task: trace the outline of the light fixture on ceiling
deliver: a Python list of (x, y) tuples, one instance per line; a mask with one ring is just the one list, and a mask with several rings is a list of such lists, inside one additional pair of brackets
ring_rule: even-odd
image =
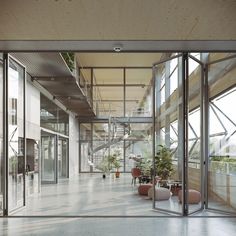
[(123, 45), (121, 44), (116, 44), (113, 46), (113, 50), (116, 52), (120, 52), (123, 48)]

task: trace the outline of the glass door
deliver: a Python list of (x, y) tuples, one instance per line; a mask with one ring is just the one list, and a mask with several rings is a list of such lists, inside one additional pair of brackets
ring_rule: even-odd
[(153, 97), (154, 119), (153, 125), (154, 129), (153, 148), (153, 188), (149, 195), (153, 200), (153, 208), (159, 210), (182, 215), (184, 210), (182, 189), (184, 172), (183, 174), (184, 140), (185, 140), (184, 105), (184, 94), (183, 67), (183, 55), (175, 55), (172, 57), (153, 66), (153, 74), (154, 82), (153, 84), (155, 92)]
[(8, 183), (7, 187), (8, 191), (8, 212), (9, 212), (25, 205), (25, 68), (9, 56), (8, 63), (7, 90), (8, 93), (7, 104), (8, 117), (7, 118), (8, 125), (7, 130), (8, 130), (7, 134), (8, 146), (7, 144), (8, 161), (7, 159), (8, 167), (8, 178), (7, 176)]
[(42, 170), (41, 179), (42, 183), (57, 183), (57, 160), (56, 155), (57, 157), (56, 139), (56, 135), (52, 134), (42, 131), (41, 134), (41, 158)]
[(203, 142), (202, 135), (203, 137), (202, 115), (203, 89), (204, 78), (203, 63), (201, 62), (200, 53), (189, 53), (188, 59), (187, 80), (187, 84), (188, 90), (187, 94), (188, 100), (188, 114), (187, 118), (188, 128), (187, 148), (188, 152), (187, 167), (187, 186), (188, 190), (187, 192), (188, 214), (190, 214), (203, 209), (204, 205), (203, 196), (204, 198), (203, 183), (204, 163)]
[(207, 125), (208, 127), (208, 147), (207, 174), (207, 208), (216, 210), (220, 212), (236, 213), (236, 111), (235, 107), (236, 95), (236, 55), (231, 53), (210, 53), (208, 60), (209, 61), (207, 74), (208, 80), (208, 109), (209, 117)]
[(67, 178), (69, 177), (68, 168), (68, 139), (64, 138), (63, 138), (59, 136), (58, 141), (58, 178)]

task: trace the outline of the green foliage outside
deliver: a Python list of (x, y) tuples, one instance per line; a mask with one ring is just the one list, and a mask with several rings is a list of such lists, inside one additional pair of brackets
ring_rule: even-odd
[(232, 158), (223, 156), (211, 156), (211, 161), (215, 161), (228, 162), (236, 162), (236, 158)]
[(236, 158), (229, 157), (223, 156), (211, 156), (210, 161), (210, 170), (217, 173), (228, 174), (236, 174)]

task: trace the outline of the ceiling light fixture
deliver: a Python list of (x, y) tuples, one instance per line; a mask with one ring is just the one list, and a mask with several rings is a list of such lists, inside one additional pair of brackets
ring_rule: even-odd
[(120, 52), (123, 48), (123, 45), (121, 44), (116, 44), (113, 46), (113, 50), (116, 52)]

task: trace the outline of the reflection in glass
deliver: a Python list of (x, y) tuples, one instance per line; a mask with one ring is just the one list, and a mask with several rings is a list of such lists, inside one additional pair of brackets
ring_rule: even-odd
[(24, 182), (24, 177), (23, 175), (25, 163), (24, 156), (24, 141), (23, 137), (24, 121), (23, 113), (24, 107), (24, 94), (23, 90), (24, 82), (24, 69), (12, 59), (9, 59), (8, 78), (8, 124), (9, 122), (8, 131), (8, 150), (9, 154), (8, 159), (9, 166), (8, 171), (9, 171), (8, 184), (9, 210), (10, 211), (19, 207), (23, 206)]
[(44, 96), (45, 95), (40, 94), (40, 107), (41, 105), (40, 112), (40, 126), (42, 127), (68, 136), (69, 134), (69, 115), (64, 111), (60, 108), (54, 103)]
[(67, 139), (59, 138), (58, 141), (58, 177), (61, 178), (67, 178), (68, 176), (68, 141)]
[(100, 100), (98, 103), (98, 111), (97, 116), (100, 117), (111, 117), (109, 116), (116, 117), (123, 117), (124, 115), (124, 95), (123, 86), (118, 86), (114, 87), (108, 86), (102, 86), (98, 87), (94, 87), (94, 91), (98, 89), (100, 94)]
[(89, 123), (81, 123), (80, 126), (80, 171), (83, 172), (87, 172), (91, 170), (92, 168), (90, 164), (91, 162), (92, 164), (92, 157), (91, 152), (92, 152), (91, 148), (92, 140), (92, 125)]
[[(211, 75), (215, 74), (220, 68), (225, 71), (224, 68), (232, 68), (227, 70), (227, 73), (224, 73), (212, 82), (209, 91), (210, 98), (209, 105), (209, 114), (210, 118), (209, 131), (210, 129), (209, 138), (209, 152), (208, 185), (208, 207), (229, 212), (236, 212), (236, 199), (235, 194), (236, 172), (236, 113), (232, 106), (233, 102), (236, 100), (235, 73), (236, 59), (231, 59), (215, 64), (213, 64), (209, 73)], [(232, 82), (235, 83), (233, 87), (229, 86)], [(213, 77), (209, 76), (209, 79), (213, 81)], [(232, 80), (229, 79), (231, 76)], [(218, 92), (218, 95), (215, 93)]]
[(126, 69), (126, 96), (125, 100), (126, 106), (126, 111), (125, 113), (126, 117), (148, 117), (152, 116), (152, 88), (151, 84), (152, 78), (152, 70), (150, 69), (142, 69), (138, 68), (140, 69)]
[[(189, 107), (188, 126), (188, 187), (189, 193), (188, 198), (191, 199), (192, 197), (191, 195), (194, 190), (198, 196), (202, 196), (202, 190), (201, 165), (202, 158), (201, 157), (201, 145), (200, 141), (201, 137), (201, 113), (200, 109), (201, 101), (201, 83), (202, 77), (201, 79), (202, 74), (200, 70), (201, 68), (197, 62), (190, 57), (188, 61), (189, 67), (189, 92), (188, 103)], [(189, 214), (197, 210), (201, 209), (201, 198), (199, 201), (194, 204), (190, 201), (188, 206), (189, 210)], [(196, 59), (200, 59), (200, 54), (198, 53), (196, 54), (190, 54)]]
[(151, 117), (152, 113), (152, 90), (150, 85), (146, 86), (142, 85), (143, 86), (127, 86), (126, 89), (126, 101), (125, 99), (126, 105), (126, 117)]
[[(168, 172), (169, 177), (163, 179), (164, 177), (159, 166), (156, 170), (158, 176), (162, 178), (159, 183), (159, 186), (164, 187), (162, 186), (168, 187), (172, 193), (171, 197), (159, 202), (157, 197), (155, 200), (155, 207), (160, 209), (178, 213), (182, 213), (182, 205), (178, 202), (183, 200), (178, 198), (178, 192), (182, 186), (182, 173), (183, 151), (182, 134), (183, 126), (182, 128), (183, 119), (182, 115), (183, 103), (182, 91), (180, 85), (182, 85), (182, 76), (180, 72), (182, 71), (181, 57), (178, 57), (165, 62), (156, 66), (155, 72), (156, 84), (156, 106), (155, 115), (156, 131), (155, 129), (156, 138), (155, 155), (159, 154), (160, 160), (164, 159), (164, 156), (161, 156), (162, 151), (167, 150), (167, 155), (172, 157), (171, 165), (174, 171)], [(155, 189), (158, 189), (156, 184)]]
[(38, 140), (30, 139), (26, 139), (26, 148), (27, 146), (26, 155), (26, 188), (27, 194), (28, 196), (35, 193), (38, 193), (40, 189), (40, 177), (39, 170), (40, 172), (39, 161), (39, 142)]
[(3, 118), (2, 120), (3, 116), (3, 60), (2, 62), (3, 56), (1, 52), (0, 54), (0, 215), (4, 214), (3, 213), (3, 198), (4, 184), (3, 167)]
[(42, 168), (42, 176), (41, 174), (42, 182), (44, 182), (55, 183), (56, 181), (56, 138), (54, 135), (47, 134), (43, 132), (42, 131), (41, 140), (41, 148)]

